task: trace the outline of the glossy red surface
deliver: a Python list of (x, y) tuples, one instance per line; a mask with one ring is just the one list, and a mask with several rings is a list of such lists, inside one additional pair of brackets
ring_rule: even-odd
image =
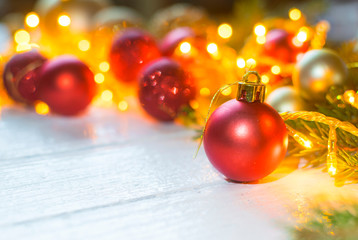
[(177, 62), (168, 58), (161, 58), (146, 66), (142, 73), (140, 74), (139, 87), (139, 98), (141, 105), (146, 112), (157, 119), (163, 121), (171, 121), (176, 117), (178, 112), (183, 105), (188, 104), (190, 99), (194, 98), (195, 94), (195, 88), (192, 80), (190, 77)]
[(129, 29), (124, 32), (119, 34), (114, 40), (111, 47), (109, 55), (109, 61), (113, 72), (117, 79), (122, 82), (131, 83), (136, 82), (138, 78), (138, 74), (143, 66), (155, 59), (160, 57), (160, 52), (158, 47), (153, 37), (147, 33), (141, 30), (137, 29)]
[(4, 85), (10, 97), (16, 101), (20, 102), (24, 102), (31, 103), (37, 99), (37, 92), (38, 76), (40, 69), (41, 65), (48, 60), (37, 51), (27, 51), (29, 52), (20, 53), (13, 56), (8, 62), (5, 66), (3, 75)]
[(160, 49), (163, 55), (166, 56), (171, 56), (175, 50), (178, 45), (187, 38), (194, 37), (195, 35), (194, 31), (189, 27), (181, 27), (173, 30), (168, 33), (163, 39), (160, 45)]
[(285, 124), (278, 113), (271, 107), (267, 104), (258, 102), (250, 103), (233, 99), (223, 104), (215, 110), (208, 120), (206, 129), (204, 135), (204, 146), (206, 154), (210, 161), (216, 169), (228, 178), (235, 181), (246, 182), (258, 180), (268, 175), (275, 170), (284, 157), (287, 149), (287, 134)]
[(90, 103), (96, 92), (96, 85), (93, 74), (86, 64), (75, 58), (70, 56), (62, 56), (46, 63), (41, 70), (38, 89), (39, 93), (39, 98), (47, 104), (53, 112), (64, 115), (75, 115), (86, 109), (86, 108)]

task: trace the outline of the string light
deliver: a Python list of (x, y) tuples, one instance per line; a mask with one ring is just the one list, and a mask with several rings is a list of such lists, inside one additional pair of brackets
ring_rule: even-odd
[(40, 115), (44, 115), (48, 114), (50, 109), (49, 108), (47, 104), (43, 102), (39, 101), (35, 103), (35, 109), (36, 113)]
[(260, 24), (258, 26), (257, 24), (254, 28), (254, 32), (256, 36), (264, 36), (266, 33), (266, 29), (264, 25)]
[(256, 42), (261, 45), (265, 44), (266, 40), (266, 37), (264, 36), (257, 36), (256, 38)]
[(290, 135), (291, 136), (301, 145), (306, 148), (311, 149), (313, 146), (312, 142), (303, 134), (295, 130), (291, 127), (287, 125), (286, 126), (288, 131)]
[(40, 19), (38, 15), (34, 12), (31, 12), (26, 15), (25, 20), (26, 25), (32, 28), (34, 28), (38, 26), (40, 21)]
[(233, 32), (232, 28), (229, 24), (225, 23), (221, 24), (218, 28), (218, 35), (222, 38), (227, 39), (231, 37)]
[(190, 52), (191, 48), (191, 44), (188, 42), (185, 42), (181, 43), (179, 48), (182, 53), (186, 53), (185, 54)]
[(215, 43), (211, 43), (207, 45), (207, 50), (210, 54), (214, 54), (218, 52), (218, 47)]
[(301, 15), (301, 11), (299, 9), (295, 8), (291, 9), (290, 9), (289, 13), (289, 17), (292, 21), (296, 21), (300, 19), (302, 14)]
[(327, 167), (328, 173), (332, 176), (336, 174), (337, 168), (337, 143), (336, 128), (332, 126), (330, 126), (329, 136), (328, 145), (327, 163)]
[(269, 82), (269, 77), (266, 75), (262, 75), (261, 78), (261, 82), (264, 84), (268, 84)]
[(90, 42), (87, 40), (81, 40), (80, 42), (79, 40), (78, 47), (81, 51), (85, 51), (84, 52), (89, 50), (90, 48)]
[(238, 68), (244, 68), (246, 64), (244, 59), (239, 57), (240, 58), (237, 58), (236, 64)]
[(61, 26), (66, 27), (70, 25), (71, 23), (71, 19), (67, 14), (63, 14), (59, 16), (58, 19), (58, 24)]
[(94, 77), (95, 82), (98, 84), (102, 84), (104, 82), (105, 78), (103, 74), (101, 73), (97, 73)]
[(110, 64), (108, 62), (104, 61), (100, 63), (99, 66), (100, 71), (104, 72), (108, 72), (110, 68)]
[(199, 108), (199, 104), (198, 101), (195, 100), (191, 100), (189, 103), (189, 104), (191, 107), (191, 108), (195, 109), (194, 110)]
[(21, 29), (17, 31), (16, 31), (14, 35), (14, 39), (17, 44), (23, 44), (27, 43), (27, 44), (29, 43), (31, 39), (30, 38), (30, 34), (26, 31), (22, 29)]
[(118, 105), (118, 109), (122, 111), (126, 111), (128, 108), (128, 103), (124, 100), (123, 100), (119, 102)]

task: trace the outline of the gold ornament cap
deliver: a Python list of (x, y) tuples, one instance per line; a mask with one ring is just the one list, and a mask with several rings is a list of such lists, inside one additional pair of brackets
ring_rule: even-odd
[[(257, 71), (248, 71), (243, 77), (242, 82), (238, 82), (238, 90), (236, 99), (239, 101), (254, 102), (264, 102), (265, 98), (265, 93), (266, 89), (265, 85), (261, 83), (261, 78)], [(256, 75), (256, 82), (250, 82), (248, 81), (249, 75)]]

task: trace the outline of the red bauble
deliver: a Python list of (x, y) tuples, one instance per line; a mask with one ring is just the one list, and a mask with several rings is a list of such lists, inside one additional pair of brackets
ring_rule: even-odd
[(24, 102), (31, 103), (37, 99), (37, 88), (38, 76), (40, 68), (44, 63), (47, 59), (38, 52), (36, 51), (30, 51), (14, 55), (8, 62), (5, 67), (3, 75), (4, 85), (10, 97), (16, 101), (20, 102)]
[(127, 83), (136, 82), (138, 74), (143, 66), (156, 58), (160, 57), (160, 52), (156, 43), (152, 36), (145, 32), (141, 30), (137, 29), (129, 29), (124, 32), (118, 35), (114, 40), (111, 47), (109, 56), (109, 60), (111, 67), (117, 79), (120, 81)]
[(163, 55), (166, 56), (171, 56), (180, 42), (187, 38), (194, 37), (195, 35), (194, 31), (189, 27), (181, 27), (173, 30), (168, 33), (163, 39), (160, 45), (160, 49)]
[(178, 112), (182, 106), (188, 104), (195, 94), (195, 90), (192, 79), (189, 76), (176, 61), (171, 60), (167, 58), (161, 58), (145, 66), (141, 75), (139, 82), (139, 98), (141, 105), (147, 113), (159, 120), (164, 121), (171, 121), (177, 116)]
[(86, 109), (86, 108), (90, 103), (96, 92), (96, 85), (93, 74), (86, 64), (74, 57), (68, 56), (62, 56), (50, 61), (49, 61), (42, 67), (38, 87), (39, 99), (48, 104), (51, 110), (56, 113), (64, 115), (75, 115)]
[(266, 37), (266, 41), (264, 45), (264, 54), (271, 57), (275, 58), (275, 59), (285, 63), (296, 62), (297, 60), (297, 54), (305, 52), (308, 50), (308, 45), (306, 42), (302, 43), (297, 47), (293, 42), (295, 36), (282, 29), (273, 29), (267, 33)]
[(271, 107), (265, 103), (257, 102), (249, 102), (234, 99), (225, 103), (215, 110), (207, 122), (206, 129), (204, 135), (204, 146), (206, 154), (210, 161), (216, 169), (228, 178), (235, 181), (244, 182), (254, 181), (262, 178), (268, 175), (275, 170), (285, 155), (287, 148), (287, 134), (285, 124), (278, 113)]

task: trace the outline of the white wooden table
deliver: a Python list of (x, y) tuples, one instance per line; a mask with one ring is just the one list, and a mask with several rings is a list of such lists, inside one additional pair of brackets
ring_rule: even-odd
[(333, 196), (344, 192), (357, 193), (357, 185), (352, 185), (341, 188), (334, 187), (333, 180), (317, 169), (296, 169), (297, 162), (287, 159), (275, 173), (256, 184), (241, 184), (229, 183), (212, 168), (202, 149), (196, 159), (192, 158), (198, 144), (191, 139), (195, 132), (178, 125), (157, 123), (143, 116), (138, 111), (121, 113), (113, 109), (92, 108), (86, 115), (75, 118), (64, 118), (57, 116), (41, 116), (22, 108), (11, 107), (2, 109), (0, 119), (0, 239), (87, 239), (284, 239), (288, 239), (289, 235), (285, 227), (296, 222), (296, 217), (302, 218), (309, 203), (316, 194), (324, 190)]

